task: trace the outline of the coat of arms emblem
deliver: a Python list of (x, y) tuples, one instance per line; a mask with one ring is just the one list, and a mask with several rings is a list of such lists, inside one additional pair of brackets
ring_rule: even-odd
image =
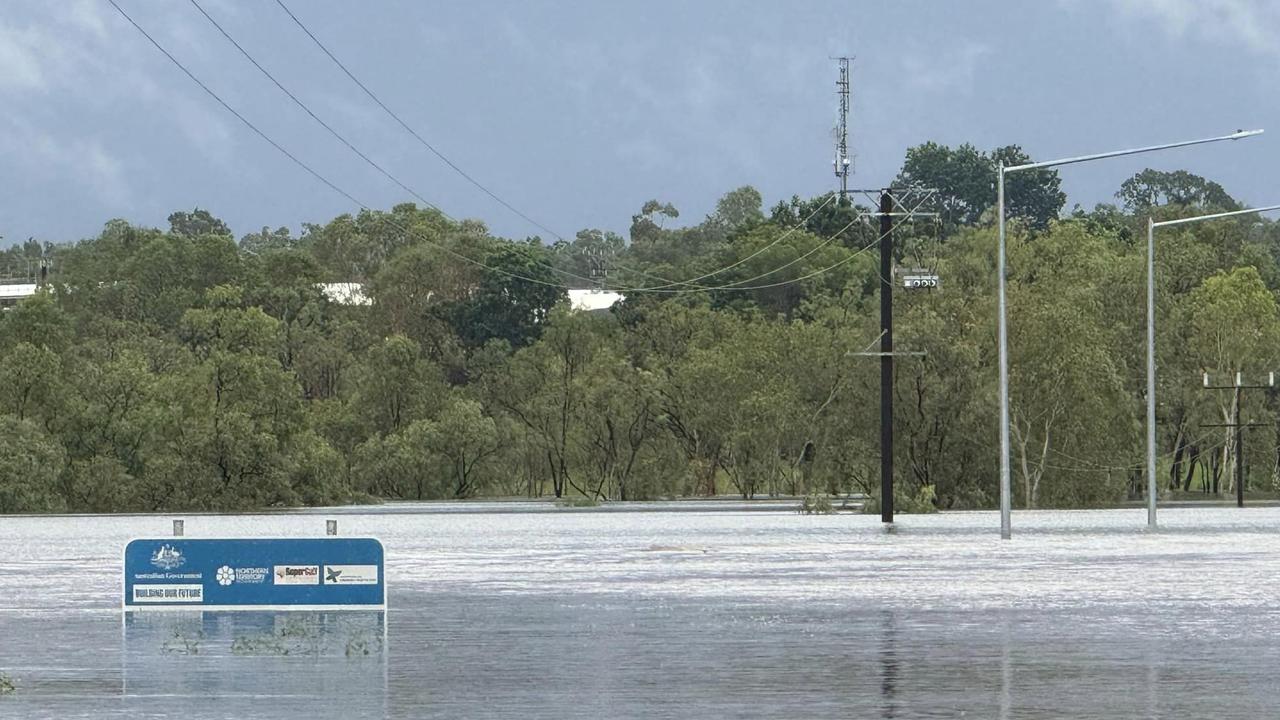
[(151, 555), (151, 562), (155, 567), (166, 570), (171, 570), (180, 567), (185, 563), (185, 559), (179, 550), (168, 544), (164, 544)]

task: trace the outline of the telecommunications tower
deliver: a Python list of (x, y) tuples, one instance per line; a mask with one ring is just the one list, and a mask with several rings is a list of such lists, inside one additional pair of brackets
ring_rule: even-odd
[(839, 113), (835, 133), (835, 155), (833, 159), (833, 169), (840, 182), (840, 202), (846, 201), (848, 190), (848, 178), (851, 167), (851, 162), (848, 151), (847, 123), (850, 99), (849, 62), (851, 58), (843, 57), (833, 58), (839, 61), (839, 76), (836, 84), (839, 101)]

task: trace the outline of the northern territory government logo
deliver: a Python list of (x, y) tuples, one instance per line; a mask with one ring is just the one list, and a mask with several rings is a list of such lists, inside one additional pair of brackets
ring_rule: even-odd
[(151, 564), (158, 568), (166, 570), (172, 570), (182, 566), (185, 562), (185, 558), (178, 549), (168, 544), (164, 544), (153, 553), (151, 557)]
[(219, 585), (228, 586), (234, 583), (241, 584), (260, 584), (265, 582), (269, 574), (268, 568), (262, 567), (231, 567), (225, 565), (218, 568), (215, 577)]

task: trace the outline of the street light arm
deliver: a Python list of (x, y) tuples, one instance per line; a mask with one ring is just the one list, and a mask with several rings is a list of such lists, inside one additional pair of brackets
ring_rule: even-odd
[(1184, 224), (1201, 221), (1215, 219), (1280, 210), (1280, 205), (1267, 206), (1213, 214), (1190, 217), (1158, 222), (1151, 221), (1152, 227), (1160, 227)]
[(1067, 158), (1004, 167), (1004, 173), (1072, 164), (1107, 158), (1137, 154), (1175, 148), (1231, 140), (1237, 140), (1262, 134), (1265, 130), (1259, 130), (1238, 131), (1229, 135), (1124, 150)]

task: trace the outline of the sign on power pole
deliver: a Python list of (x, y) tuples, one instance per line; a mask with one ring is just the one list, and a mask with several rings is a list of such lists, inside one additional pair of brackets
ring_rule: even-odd
[(927, 289), (935, 289), (940, 286), (938, 274), (917, 274), (903, 275), (903, 287), (908, 290)]

